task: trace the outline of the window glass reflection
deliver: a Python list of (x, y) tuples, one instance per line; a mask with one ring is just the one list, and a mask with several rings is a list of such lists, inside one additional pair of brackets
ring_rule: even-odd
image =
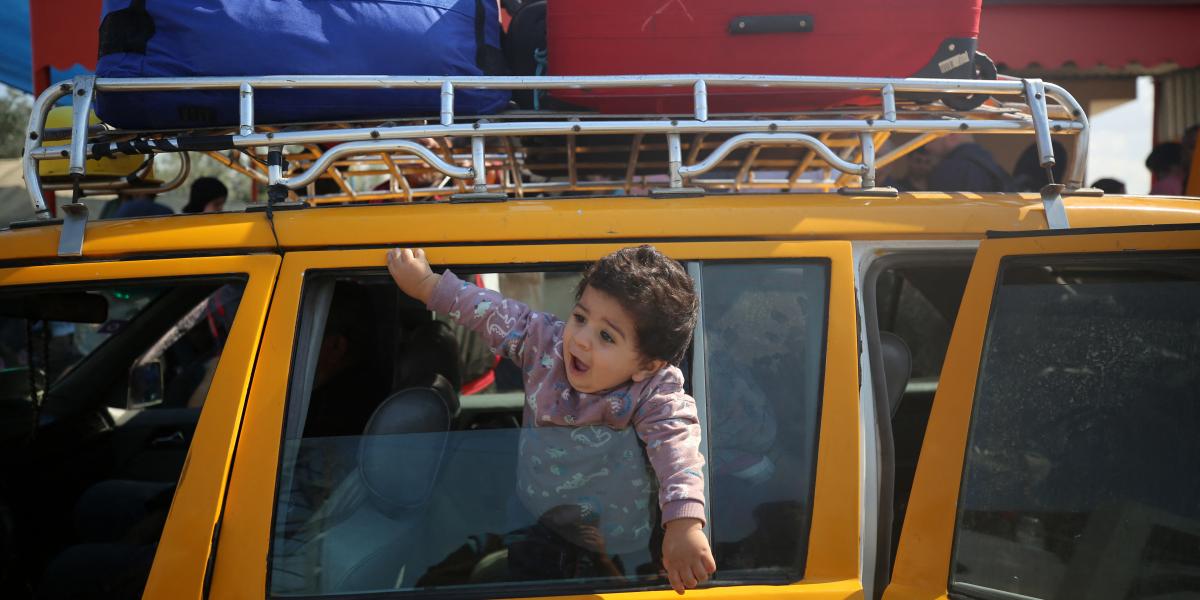
[(1040, 598), (1148, 598), (1185, 597), (1200, 589), (1200, 449), (1196, 432), (1200, 425), (1200, 258), (1195, 255), (1108, 256), (1094, 258), (1009, 260), (1004, 266), (996, 293), (976, 394), (959, 510), (952, 581)]
[(711, 525), (719, 578), (801, 578), (811, 511), (812, 483), (815, 470), (827, 296), (827, 266), (820, 264), (726, 264), (705, 264), (702, 283), (706, 355), (710, 466), (712, 486)]

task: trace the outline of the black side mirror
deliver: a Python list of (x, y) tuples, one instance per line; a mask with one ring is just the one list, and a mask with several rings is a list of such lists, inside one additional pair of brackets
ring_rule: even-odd
[(161, 404), (165, 395), (162, 358), (160, 357), (152, 360), (138, 361), (130, 368), (128, 383), (126, 409), (139, 409)]

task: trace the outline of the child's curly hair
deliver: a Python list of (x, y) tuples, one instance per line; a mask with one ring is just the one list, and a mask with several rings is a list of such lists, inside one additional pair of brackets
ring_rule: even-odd
[(692, 280), (681, 265), (649, 245), (621, 249), (598, 260), (586, 269), (576, 291), (577, 302), (588, 287), (601, 291), (617, 300), (620, 305), (633, 316), (638, 350), (647, 358), (665, 360), (672, 364), (679, 364), (689, 346), (697, 320), (699, 304)]

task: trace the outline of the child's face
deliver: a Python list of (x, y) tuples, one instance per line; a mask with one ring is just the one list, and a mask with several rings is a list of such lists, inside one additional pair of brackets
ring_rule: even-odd
[(587, 286), (572, 312), (564, 331), (563, 351), (568, 381), (573, 388), (581, 392), (594, 393), (613, 388), (631, 381), (642, 381), (664, 366), (666, 361), (645, 359), (638, 349), (633, 317), (612, 296)]

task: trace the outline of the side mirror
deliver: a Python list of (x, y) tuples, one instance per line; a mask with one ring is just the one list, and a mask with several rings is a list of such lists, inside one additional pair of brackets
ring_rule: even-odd
[(126, 409), (139, 409), (161, 404), (164, 399), (164, 383), (162, 358), (135, 362), (129, 373)]

